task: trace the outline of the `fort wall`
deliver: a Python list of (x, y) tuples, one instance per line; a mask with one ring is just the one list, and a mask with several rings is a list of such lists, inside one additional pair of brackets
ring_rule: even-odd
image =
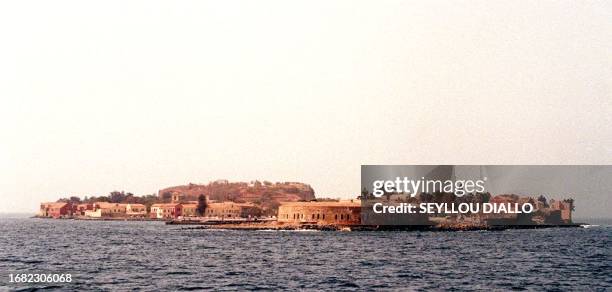
[(330, 225), (359, 225), (361, 222), (361, 205), (359, 201), (355, 200), (350, 201), (330, 202), (291, 202), (281, 203), (278, 212), (278, 223), (307, 224)]

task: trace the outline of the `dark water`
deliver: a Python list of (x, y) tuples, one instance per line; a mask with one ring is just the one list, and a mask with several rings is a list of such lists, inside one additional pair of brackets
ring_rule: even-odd
[[(539, 290), (608, 291), (612, 289), (611, 227), (578, 228), (484, 232), (306, 232), (188, 230), (155, 222), (94, 222), (86, 221), (0, 218), (0, 290), (23, 288), (55, 288), (59, 290), (201, 290), (289, 289), (312, 290), (447, 290), (501, 290), (520, 289)], [(10, 273), (71, 273), (74, 280), (69, 284), (22, 284), (8, 283)]]

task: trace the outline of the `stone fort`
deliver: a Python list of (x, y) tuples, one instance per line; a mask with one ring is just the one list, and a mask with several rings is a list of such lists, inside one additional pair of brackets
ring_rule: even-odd
[(359, 200), (345, 200), (347, 201), (327, 202), (285, 202), (280, 205), (278, 211), (278, 223), (304, 224), (331, 225), (359, 225), (361, 220), (361, 204)]

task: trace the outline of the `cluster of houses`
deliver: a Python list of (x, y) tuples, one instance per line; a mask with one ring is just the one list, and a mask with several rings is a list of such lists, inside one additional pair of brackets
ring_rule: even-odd
[[(68, 202), (53, 202), (51, 203), (41, 203), (38, 216), (42, 217), (57, 218), (140, 218), (163, 219), (172, 219), (188, 217), (200, 217), (197, 209), (198, 205), (197, 202), (172, 203), (160, 203), (151, 205), (148, 209), (144, 204), (128, 203), (116, 203), (102, 202), (75, 204)], [(249, 203), (221, 202), (211, 202), (207, 204), (202, 217), (227, 218), (246, 218), (259, 216), (261, 212), (260, 208), (253, 204)]]

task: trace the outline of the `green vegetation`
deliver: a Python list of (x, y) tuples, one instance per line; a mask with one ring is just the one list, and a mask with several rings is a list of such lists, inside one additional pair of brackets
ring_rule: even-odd
[(141, 196), (137, 196), (130, 192), (118, 191), (112, 191), (106, 196), (98, 196), (100, 197), (92, 196), (90, 197), (86, 196), (82, 199), (76, 196), (72, 196), (69, 198), (61, 198), (56, 202), (69, 202), (73, 204), (90, 203), (99, 202), (122, 203), (142, 204), (146, 206), (148, 211), (152, 204), (159, 203), (159, 199), (156, 194), (152, 194)]
[(199, 216), (204, 216), (205, 212), (207, 208), (207, 204), (206, 197), (204, 194), (200, 194), (198, 198), (198, 202), (196, 211)]

